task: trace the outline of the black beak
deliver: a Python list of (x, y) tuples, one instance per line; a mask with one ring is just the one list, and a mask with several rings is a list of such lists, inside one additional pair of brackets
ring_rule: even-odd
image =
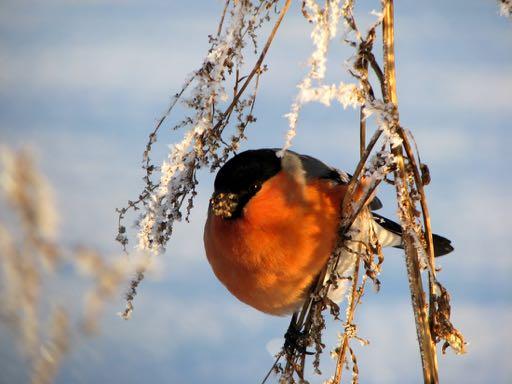
[(229, 219), (234, 217), (238, 207), (239, 203), (239, 197), (237, 194), (220, 192), (221, 193), (214, 193), (210, 201), (211, 210), (214, 215), (219, 216), (225, 219)]

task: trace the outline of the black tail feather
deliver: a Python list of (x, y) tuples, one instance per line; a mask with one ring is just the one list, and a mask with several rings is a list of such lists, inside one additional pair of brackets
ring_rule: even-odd
[[(445, 255), (453, 251), (455, 249), (451, 244), (450, 240), (442, 236), (433, 233), (434, 256), (437, 257)], [(373, 212), (372, 213), (373, 217), (378, 224), (385, 229), (390, 232), (401, 236), (402, 234), (401, 226), (397, 223)], [(398, 245), (394, 247), (403, 249), (403, 245)]]
[(433, 234), (434, 255), (437, 257), (445, 255), (453, 251), (454, 247), (451, 245), (451, 241), (448, 239), (439, 235), (435, 234)]

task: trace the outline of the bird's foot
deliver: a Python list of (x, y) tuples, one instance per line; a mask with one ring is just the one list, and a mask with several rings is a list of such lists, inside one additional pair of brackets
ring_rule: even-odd
[(298, 330), (294, 323), (291, 323), (285, 335), (285, 339), (284, 348), (287, 354), (294, 354), (296, 351), (300, 354), (313, 355), (314, 352), (307, 351), (307, 348), (310, 343), (309, 335), (306, 332)]

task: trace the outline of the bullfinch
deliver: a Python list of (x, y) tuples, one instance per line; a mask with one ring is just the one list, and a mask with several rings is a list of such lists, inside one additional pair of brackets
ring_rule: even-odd
[[(284, 315), (295, 311), (302, 305), (310, 288), (328, 260), (334, 248), (341, 215), (340, 209), (351, 176), (326, 165), (316, 158), (289, 151), (278, 157), (278, 149), (257, 149), (239, 153), (224, 164), (216, 176), (204, 231), (204, 243), (207, 257), (216, 276), (236, 298), (258, 310), (272, 315)], [(355, 222), (352, 226), (372, 225), (381, 246), (402, 247), (401, 225), (372, 212), (382, 206), (378, 198), (374, 198), (362, 218)], [(434, 252), (437, 257), (453, 251), (449, 240), (434, 234)]]

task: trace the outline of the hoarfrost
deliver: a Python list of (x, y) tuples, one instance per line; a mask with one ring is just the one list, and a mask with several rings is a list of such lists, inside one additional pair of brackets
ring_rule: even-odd
[[(261, 9), (269, 8), (275, 1), (264, 1), (257, 7), (249, 1), (240, 1), (233, 2), (229, 12), (230, 16), (226, 28), (215, 37), (209, 37), (212, 45), (200, 69), (191, 76), (180, 93), (171, 102), (171, 110), (186, 88), (190, 88), (190, 94), (182, 98), (182, 103), (194, 111), (193, 115), (183, 120), (175, 128), (189, 128), (180, 142), (171, 146), (168, 158), (160, 168), (160, 179), (158, 184), (153, 184), (150, 179), (153, 167), (147, 163), (145, 167), (149, 171), (145, 180), (147, 184), (143, 197), (144, 211), (139, 221), (138, 248), (159, 253), (164, 250), (164, 246), (172, 234), (174, 222), (182, 219), (182, 204), (188, 196), (188, 213), (192, 205), (192, 201), (197, 183), (195, 173), (198, 168), (209, 165), (214, 168), (223, 162), (231, 151), (236, 150), (246, 124), (254, 120), (249, 111), (244, 118), (243, 113), (244, 108), (252, 108), (254, 96), (248, 100), (235, 100), (231, 110), (235, 112), (239, 121), (238, 132), (232, 139), (231, 143), (222, 147), (221, 130), (227, 125), (231, 112), (225, 114), (215, 110), (218, 104), (229, 99), (224, 85), (228, 76), (236, 73), (238, 82), (238, 70), (244, 63), (243, 49), (245, 48), (244, 35), (254, 36), (254, 30), (262, 24), (262, 20), (258, 21), (257, 16)], [(152, 141), (145, 154), (145, 160), (148, 156)]]
[(324, 9), (314, 0), (306, 0), (304, 4), (310, 22), (314, 24), (311, 36), (315, 48), (308, 61), (309, 71), (298, 86), (298, 93), (292, 105), (289, 113), (284, 116), (288, 119), (289, 127), (282, 150), (278, 152), (278, 156), (283, 156), (285, 150), (289, 148), (296, 133), (298, 118), (303, 105), (312, 102), (319, 102), (327, 106), (334, 100), (338, 101), (345, 109), (349, 106), (354, 107), (361, 105), (363, 98), (356, 85), (343, 83), (327, 85), (323, 83), (327, 69), (327, 54), (330, 40), (334, 39), (338, 34), (338, 27), (340, 18), (343, 14), (340, 5), (340, 0), (327, 1)]

